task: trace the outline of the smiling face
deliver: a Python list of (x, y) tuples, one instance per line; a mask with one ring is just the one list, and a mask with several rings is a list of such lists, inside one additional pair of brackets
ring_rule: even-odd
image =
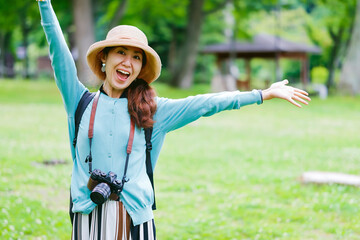
[(111, 48), (108, 53), (103, 55), (101, 59), (106, 65), (105, 70), (106, 76), (103, 87), (104, 91), (112, 98), (116, 98), (120, 97), (124, 90), (136, 79), (140, 72), (142, 67), (143, 57), (143, 53), (142, 49), (134, 47), (128, 46), (120, 46)]

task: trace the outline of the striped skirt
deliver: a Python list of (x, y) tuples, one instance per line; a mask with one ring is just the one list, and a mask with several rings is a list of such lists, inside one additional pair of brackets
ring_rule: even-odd
[(140, 225), (134, 226), (129, 215), (120, 201), (110, 201), (98, 206), (88, 215), (77, 213), (74, 214), (72, 236), (72, 240), (156, 240), (155, 225), (153, 219)]

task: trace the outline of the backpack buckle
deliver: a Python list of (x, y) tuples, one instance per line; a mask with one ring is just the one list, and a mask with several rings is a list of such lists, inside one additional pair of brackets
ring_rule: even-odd
[(151, 151), (152, 149), (152, 143), (150, 142), (151, 143), (146, 143), (146, 149), (147, 151)]

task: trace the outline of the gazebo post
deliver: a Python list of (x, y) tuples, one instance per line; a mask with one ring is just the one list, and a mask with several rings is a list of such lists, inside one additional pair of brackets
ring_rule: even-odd
[(307, 85), (309, 80), (309, 70), (308, 61), (308, 57), (305, 53), (303, 56), (302, 54), (301, 61), (301, 81), (304, 87), (305, 89)]
[(243, 86), (247, 89), (245, 90), (249, 90), (250, 89), (251, 77), (251, 58), (245, 58), (245, 62), (246, 74), (245, 86)]
[(224, 77), (222, 69), (222, 62), (224, 61), (224, 57), (223, 57), (219, 54), (217, 54), (216, 57), (216, 63), (217, 73), (213, 78), (211, 82), (212, 86), (212, 90), (216, 92), (218, 91), (222, 91), (226, 90), (226, 86), (224, 83)]
[(281, 81), (281, 76), (280, 61), (280, 57), (281, 57), (279, 52), (277, 51), (279, 50), (276, 50), (275, 55), (275, 81)]
[[(212, 91), (216, 92), (223, 91), (232, 91), (236, 90), (236, 83), (234, 77), (229, 73), (229, 69), (224, 69), (223, 62), (229, 60), (228, 56), (219, 54), (216, 54), (216, 69), (217, 67), (216, 73), (213, 77), (211, 81), (211, 87)], [(225, 62), (225, 65), (229, 63)]]
[(217, 53), (216, 58), (216, 65), (219, 71), (221, 71), (221, 58)]

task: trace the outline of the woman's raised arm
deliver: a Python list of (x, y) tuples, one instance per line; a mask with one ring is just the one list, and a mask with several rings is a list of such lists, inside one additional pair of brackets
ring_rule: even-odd
[(77, 106), (79, 100), (85, 89), (85, 87), (78, 80), (76, 67), (73, 58), (64, 38), (61, 28), (51, 4), (51, 0), (38, 1), (41, 17), (41, 21), (49, 46), (50, 57), (55, 74), (56, 83), (62, 95), (66, 110), (69, 115), (73, 115)]

